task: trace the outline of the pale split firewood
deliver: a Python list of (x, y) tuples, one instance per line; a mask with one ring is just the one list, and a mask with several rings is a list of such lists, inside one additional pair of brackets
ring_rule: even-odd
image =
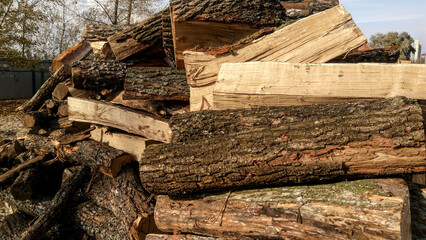
[(125, 90), (123, 98), (127, 100), (138, 99), (145, 100), (162, 101), (166, 100), (189, 101), (189, 87), (184, 70), (178, 70), (171, 68), (162, 67), (160, 68), (136, 68), (127, 70), (124, 88)]
[(273, 188), (239, 191), (228, 194), (204, 196), (200, 199), (188, 200), (173, 200), (166, 196), (158, 196), (155, 211), (155, 219), (161, 231), (172, 232), (176, 230), (183, 232), (214, 236), (220, 236), (227, 239), (321, 239), (411, 239), (411, 227), (409, 193), (407, 184), (401, 179), (379, 179), (375, 180), (362, 180), (321, 185)]
[(404, 98), (395, 99), (325, 105), (315, 105), (295, 107), (286, 107), (216, 111), (194, 112), (195, 119), (203, 119), (200, 125), (195, 124), (190, 130), (197, 129), (186, 141), (149, 146), (145, 150), (140, 169), (141, 180), (147, 190), (156, 194), (167, 194), (175, 196), (243, 188), (251, 188), (277, 185), (384, 176), (411, 173), (422, 173), (426, 171), (425, 134), (421, 109), (415, 101)]
[[(208, 53), (189, 51), (184, 52), (185, 67), (186, 69), (188, 82), (191, 87), (191, 111), (195, 111), (206, 109), (212, 105), (212, 101), (214, 85), (217, 79), (217, 75), (223, 63), (257, 61), (270, 61), (312, 63), (323, 63), (359, 47), (366, 43), (366, 38), (352, 20), (351, 15), (347, 13), (343, 6), (339, 5), (331, 9), (321, 12), (300, 20), (264, 37), (237, 49), (231, 49), (226, 53), (216, 56)], [(214, 53), (214, 49), (210, 52)]]
[(63, 184), (53, 199), (49, 208), (40, 216), (37, 219), (20, 237), (21, 240), (30, 239), (41, 239), (47, 230), (61, 217), (64, 212), (65, 208), (74, 195), (78, 188), (80, 188), (83, 181), (88, 175), (88, 168), (82, 166), (76, 173)]
[(71, 67), (64, 65), (58, 69), (41, 87), (37, 92), (31, 99), (27, 101), (17, 108), (18, 111), (31, 111), (38, 110), (45, 100), (51, 98), (51, 95), (57, 85), (61, 82), (63, 82), (71, 76)]
[(121, 133), (105, 127), (97, 127), (90, 132), (91, 136), (90, 138), (94, 140), (130, 154), (135, 157), (136, 160), (141, 161), (143, 153), (146, 147), (152, 144), (158, 144), (159, 142), (154, 141), (138, 136), (127, 134)]
[(69, 119), (73, 121), (86, 122), (117, 128), (133, 134), (140, 135), (153, 140), (163, 142), (170, 142), (170, 129), (166, 120), (155, 118), (150, 116), (146, 113), (123, 107), (102, 102), (79, 99), (68, 97), (69, 113)]
[(362, 99), (385, 98), (399, 96), (405, 96), (410, 98), (422, 100), (426, 100), (426, 82), (422, 81), (426, 78), (426, 65), (412, 64), (387, 64), (373, 63), (351, 64), (312, 64), (265, 62), (254, 62), (250, 63), (237, 63), (223, 64), (218, 76), (218, 80), (214, 88), (213, 101), (213, 109), (217, 110), (226, 109), (249, 108), (259, 106), (283, 106), (333, 102), (355, 99)]
[(62, 145), (60, 148), (60, 152), (65, 154), (70, 161), (74, 161), (89, 167), (95, 172), (100, 172), (112, 178), (115, 178), (124, 166), (135, 160), (132, 156), (120, 150), (118, 150), (105, 144), (99, 143), (95, 141), (88, 140), (78, 142), (74, 145)]
[(57, 113), (59, 117), (67, 117), (68, 115), (68, 104), (61, 104), (58, 108), (58, 109)]
[(183, 51), (194, 48), (209, 49), (226, 45), (232, 44), (254, 33), (264, 27), (279, 26), (287, 22), (288, 18), (286, 17), (285, 10), (278, 1), (272, 0), (259, 0), (245, 1), (223, 0), (175, 0), (170, 1), (171, 19), (175, 52), (176, 65), (178, 69), (184, 69), (184, 62)]
[(64, 82), (62, 82), (57, 85), (52, 93), (52, 97), (55, 99), (59, 100), (63, 100), (70, 94), (69, 91), (69, 86)]
[(72, 66), (73, 62), (79, 61), (81, 60), (89, 54), (92, 49), (92, 48), (89, 42), (87, 41), (82, 40), (73, 46), (69, 48), (63, 52), (54, 59), (52, 63), (52, 67), (51, 72), (52, 74), (58, 71), (62, 66), (67, 66), (65, 67), (69, 68)]

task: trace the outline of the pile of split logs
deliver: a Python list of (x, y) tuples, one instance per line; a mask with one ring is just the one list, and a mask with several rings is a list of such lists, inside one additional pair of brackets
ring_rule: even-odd
[(0, 149), (0, 199), (11, 211), (0, 219), (0, 239), (147, 239), (151, 240), (190, 239), (426, 239), (426, 188), (425, 184), (426, 160), (424, 116), (422, 105), (426, 99), (426, 66), (398, 63), (399, 46), (369, 50), (364, 36), (338, 0), (249, 0), (171, 0), (169, 8), (134, 26), (87, 26), (81, 41), (54, 59), (51, 69), (52, 75), (33, 98), (18, 108), (23, 112), (22, 123), (30, 132), (12, 141), (3, 138)]

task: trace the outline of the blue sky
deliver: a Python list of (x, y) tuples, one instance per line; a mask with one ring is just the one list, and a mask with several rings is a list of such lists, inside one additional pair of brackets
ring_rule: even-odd
[(356, 23), (368, 39), (373, 35), (377, 33), (386, 33), (392, 31), (400, 32), (405, 31), (409, 33), (413, 38), (421, 41), (422, 45), (422, 52), (426, 53), (426, 0), (340, 0), (340, 2), (352, 16)]

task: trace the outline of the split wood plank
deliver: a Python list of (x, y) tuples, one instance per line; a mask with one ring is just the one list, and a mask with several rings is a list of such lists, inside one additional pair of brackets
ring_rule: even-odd
[(73, 46), (64, 51), (53, 60), (52, 65), (51, 73), (55, 73), (56, 72), (63, 66), (67, 66), (67, 68), (71, 68), (73, 62), (79, 61), (81, 60), (89, 54), (92, 49), (91, 44), (87, 41), (82, 40)]
[(226, 239), (305, 239), (309, 240), (360, 239), (411, 239), (411, 227), (409, 193), (407, 184), (401, 179), (379, 179), (375, 180), (362, 180), (322, 185), (300, 186), (240, 191), (226, 194), (207, 196), (192, 200), (173, 200), (166, 196), (158, 196), (155, 211), (155, 219), (160, 230), (167, 232), (172, 232), (177, 229), (182, 232), (192, 233), (211, 236), (220, 236)]
[(298, 21), (238, 49), (235, 49), (227, 53), (215, 56), (207, 53), (200, 52), (184, 51), (184, 58), (188, 82), (191, 87), (191, 111), (196, 111), (206, 109), (210, 106), (212, 106), (213, 90), (220, 68), (223, 63), (229, 63), (255, 61), (269, 61), (313, 63), (323, 63), (328, 61), (363, 45), (368, 41), (353, 21), (351, 15), (346, 11), (342, 5), (327, 10), (313, 15)]
[(261, 106), (283, 106), (333, 102), (357, 99), (387, 98), (398, 96), (404, 96), (415, 99), (426, 100), (426, 65), (414, 64), (384, 64), (374, 63), (352, 64), (309, 64), (266, 62), (255, 62), (251, 63), (239, 63), (223, 64), (216, 83), (213, 96), (213, 110), (226, 109), (247, 108)]
[(167, 194), (175, 196), (231, 190), (242, 188), (254, 188), (289, 184), (386, 176), (411, 173), (422, 173), (426, 171), (425, 133), (421, 108), (414, 100), (403, 98), (394, 98), (349, 103), (233, 110), (194, 112), (198, 119), (202, 119), (201, 124), (192, 126), (198, 131), (191, 133), (187, 141), (149, 146), (144, 153), (144, 157), (140, 166), (141, 180), (147, 190), (155, 194)]
[(145, 113), (131, 109), (119, 106), (96, 101), (80, 99), (71, 97), (68, 98), (69, 112), (69, 119), (73, 121), (86, 122), (117, 128), (133, 134), (140, 135), (153, 140), (163, 142), (170, 142), (171, 131), (166, 120), (158, 119), (149, 116)]
[(141, 161), (143, 153), (146, 147), (152, 144), (159, 143), (159, 142), (154, 141), (138, 136), (116, 132), (105, 127), (101, 127), (97, 126), (91, 133), (91, 137), (90, 138), (96, 141), (100, 142), (109, 146), (123, 151), (132, 155), (139, 161)]

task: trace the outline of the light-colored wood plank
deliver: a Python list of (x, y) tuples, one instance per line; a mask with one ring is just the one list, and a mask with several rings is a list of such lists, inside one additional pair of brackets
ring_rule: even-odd
[[(367, 42), (365, 37), (353, 21), (351, 15), (340, 5), (335, 7), (300, 20), (273, 33), (255, 41), (243, 47), (221, 55), (216, 56), (201, 52), (186, 51), (183, 53), (184, 57), (188, 80), (191, 87), (194, 88), (191, 92), (191, 110), (194, 111), (207, 108), (206, 106), (211, 105), (212, 93), (207, 90), (213, 89), (210, 85), (214, 84), (217, 79), (217, 75), (222, 64), (232, 62), (266, 61), (316, 63), (323, 63), (359, 47)], [(202, 108), (203, 99), (209, 103)], [(195, 94), (194, 91), (205, 91), (200, 94)]]
[(98, 53), (103, 47), (107, 42), (108, 41), (93, 41), (95, 42), (90, 42), (90, 44), (93, 50), (94, 54), (98, 54)]
[(317, 103), (326, 103), (362, 99), (386, 98), (398, 96), (404, 96), (415, 99), (426, 100), (426, 65), (364, 63), (366, 64), (312, 64), (268, 62), (253, 62), (251, 63), (231, 63), (222, 65), (214, 91), (213, 109), (225, 109), (248, 108), (258, 106), (276, 106), (303, 105)]
[(73, 62), (78, 61), (84, 58), (92, 49), (90, 42), (83, 40), (76, 44), (66, 50), (56, 57), (52, 62), (52, 67), (51, 72), (52, 74), (56, 72), (64, 65), (68, 68), (71, 68)]
[(91, 133), (91, 137), (90, 138), (96, 141), (106, 144), (111, 147), (121, 150), (132, 155), (139, 161), (141, 161), (142, 154), (147, 146), (151, 144), (158, 143), (154, 141), (138, 136), (116, 132), (112, 131), (105, 127), (101, 127), (97, 126)]
[(81, 99), (70, 97), (68, 98), (69, 112), (69, 119), (73, 121), (93, 123), (116, 128), (123, 130), (127, 132), (143, 136), (150, 139), (162, 142), (170, 142), (171, 131), (168, 124), (165, 120), (159, 120), (138, 111), (102, 102)]

